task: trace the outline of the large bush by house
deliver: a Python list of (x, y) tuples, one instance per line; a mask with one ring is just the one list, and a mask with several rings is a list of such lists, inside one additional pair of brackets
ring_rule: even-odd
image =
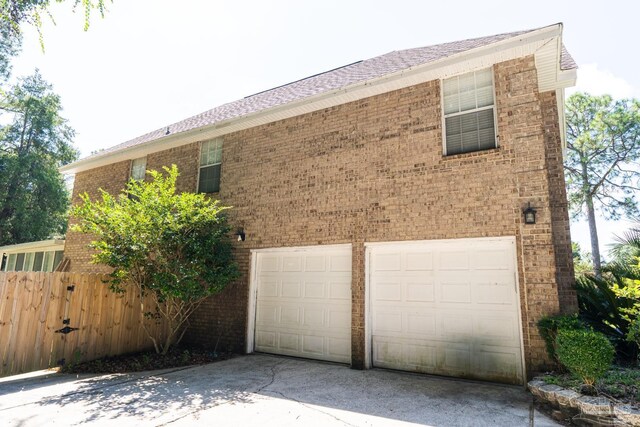
[(165, 168), (165, 174), (155, 171), (148, 171), (149, 182), (130, 180), (123, 194), (115, 196), (103, 191), (101, 200), (91, 201), (87, 194), (81, 195), (82, 203), (73, 208), (72, 215), (79, 220), (74, 230), (90, 234), (95, 238), (90, 246), (97, 250), (93, 262), (111, 267), (111, 289), (117, 292), (122, 291), (122, 285), (129, 283), (134, 284), (141, 294), (151, 294), (157, 304), (155, 311), (143, 310), (148, 317), (160, 317), (168, 324), (169, 332), (164, 340), (148, 333), (157, 352), (166, 353), (172, 345), (179, 343), (187, 328), (190, 315), (208, 297), (221, 291), (239, 275), (237, 266), (233, 259), (229, 234), (230, 230), (224, 215), (226, 207), (202, 194), (185, 193), (176, 194), (177, 167)]

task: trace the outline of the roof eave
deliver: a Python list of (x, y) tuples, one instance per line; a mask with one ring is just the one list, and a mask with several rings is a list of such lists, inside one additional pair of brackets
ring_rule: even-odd
[(0, 247), (0, 254), (8, 252), (12, 252), (22, 250), (31, 250), (43, 247), (60, 246), (64, 246), (66, 240), (60, 239), (52, 239), (50, 240), (38, 241), (4, 246)]
[[(472, 49), (431, 62), (399, 71), (285, 104), (242, 116), (163, 137), (102, 155), (80, 160), (61, 167), (60, 172), (67, 174), (73, 174), (122, 161), (138, 158), (154, 152), (192, 143), (272, 122), (368, 97), (450, 75), (460, 73), (464, 65), (471, 66), (478, 64), (485, 66), (492, 65), (487, 60), (485, 65), (481, 59), (497, 56), (502, 52), (517, 51), (528, 45), (542, 45), (545, 40), (561, 37), (563, 24), (555, 24), (487, 45)], [(435, 73), (436, 69), (442, 72)]]

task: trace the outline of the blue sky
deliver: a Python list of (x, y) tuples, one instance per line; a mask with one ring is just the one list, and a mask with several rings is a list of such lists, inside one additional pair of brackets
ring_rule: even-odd
[[(93, 17), (89, 32), (82, 32), (83, 20), (81, 14), (71, 12), (71, 0), (51, 8), (57, 24), (53, 25), (45, 19), (44, 32), (46, 52), (40, 50), (36, 30), (26, 27), (23, 52), (14, 63), (14, 76), (30, 74), (36, 66), (62, 97), (66, 117), (77, 132), (76, 144), (84, 156), (98, 149), (108, 147), (227, 102), (310, 75), (390, 51), (543, 26), (563, 22), (565, 43), (579, 65), (577, 89), (598, 93), (609, 93), (616, 97), (640, 97), (640, 59), (637, 53), (637, 18), (640, 14), (640, 3), (632, 1), (478, 1), (435, 2), (425, 1), (339, 1), (305, 2), (301, 1), (117, 0), (109, 4), (106, 18)], [(600, 222), (603, 247), (609, 242), (611, 233), (623, 231), (623, 225)], [(573, 237), (588, 248), (588, 236), (584, 225), (572, 226)]]

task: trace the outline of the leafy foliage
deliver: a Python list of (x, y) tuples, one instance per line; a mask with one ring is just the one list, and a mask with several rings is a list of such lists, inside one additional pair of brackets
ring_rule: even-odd
[(573, 218), (587, 217), (590, 228), (593, 264), (597, 274), (600, 270), (601, 258), (599, 253), (595, 211), (599, 211), (603, 217), (616, 220), (623, 216), (630, 217), (639, 213), (637, 200), (635, 194), (639, 187), (640, 170), (637, 166), (640, 158), (640, 101), (634, 99), (614, 100), (609, 96), (592, 96), (582, 93), (577, 93), (569, 97), (566, 103), (567, 137), (567, 155), (565, 165), (565, 174), (570, 208)]
[[(632, 322), (629, 329), (627, 336), (627, 340), (636, 344), (636, 348), (640, 348), (640, 317), (636, 317)], [(638, 360), (640, 363), (640, 351), (638, 354)]]
[(556, 316), (550, 316), (542, 318), (538, 323), (538, 328), (542, 337), (545, 341), (547, 353), (552, 360), (558, 362), (558, 359), (556, 351), (556, 338), (559, 330), (576, 330), (585, 328), (583, 322), (579, 319), (577, 315), (558, 315)]
[[(10, 60), (19, 52), (22, 42), (21, 24), (32, 25), (38, 32), (42, 49), (44, 50), (44, 44), (42, 30), (42, 16), (48, 16), (55, 23), (49, 10), (52, 0), (0, 0), (0, 78), (5, 79), (10, 75)], [(84, 31), (88, 30), (92, 13), (96, 9), (103, 18), (105, 13), (105, 0), (73, 0), (73, 10), (81, 8), (84, 21)], [(56, 3), (63, 3), (65, 0), (55, 0)]]
[(37, 72), (33, 75), (22, 79), (6, 94), (0, 106), (7, 124), (0, 125), (0, 225), (0, 245), (12, 244), (44, 239), (64, 233), (66, 226), (66, 214), (68, 206), (68, 193), (62, 177), (58, 170), (60, 166), (76, 159), (78, 155), (71, 143), (74, 133), (61, 114), (62, 109), (60, 97), (54, 93), (51, 86)]
[(578, 242), (572, 242), (572, 251), (574, 268), (574, 272), (576, 276), (581, 276), (585, 274), (593, 272), (593, 266), (590, 260), (591, 254), (582, 250)]
[(609, 264), (604, 266), (601, 277), (590, 274), (577, 278), (576, 286), (580, 316), (585, 322), (596, 330), (606, 335), (615, 346), (620, 358), (629, 359), (635, 351), (625, 339), (629, 329), (631, 319), (628, 314), (628, 310), (634, 306), (634, 301), (628, 298), (620, 297), (615, 290), (625, 286), (624, 272), (618, 269), (616, 265)]
[(582, 317), (596, 329), (606, 334), (615, 345), (619, 356), (631, 359), (634, 352), (638, 352), (637, 341), (628, 339), (632, 326), (638, 317), (640, 310), (640, 231), (635, 226), (619, 238), (617, 244), (612, 252), (615, 256), (615, 260), (603, 266), (601, 277), (590, 274), (578, 278), (577, 282), (578, 300)]
[(577, 376), (586, 384), (592, 386), (600, 378), (604, 375), (611, 366), (615, 352), (614, 348), (603, 334), (591, 330), (561, 329), (557, 332), (556, 343), (556, 349), (559, 361), (573, 374)]
[(111, 275), (111, 290), (122, 291), (125, 284), (134, 284), (142, 295), (150, 293), (158, 306), (155, 312), (146, 311), (147, 316), (163, 318), (168, 323), (169, 333), (163, 343), (159, 337), (149, 335), (157, 352), (166, 353), (172, 345), (179, 343), (188, 326), (189, 315), (208, 297), (221, 291), (239, 275), (237, 266), (233, 259), (228, 233), (230, 229), (223, 214), (229, 207), (221, 206), (219, 201), (212, 201), (202, 194), (185, 193), (176, 194), (177, 168), (174, 164), (171, 168), (164, 168), (166, 176), (156, 171), (148, 171), (151, 181), (147, 182), (129, 181), (126, 192), (116, 197), (102, 190), (101, 200), (92, 202), (87, 194), (82, 195), (82, 203), (72, 208), (72, 215), (80, 221), (73, 229), (95, 236), (91, 246), (97, 250), (92, 262), (106, 265), (114, 269)]

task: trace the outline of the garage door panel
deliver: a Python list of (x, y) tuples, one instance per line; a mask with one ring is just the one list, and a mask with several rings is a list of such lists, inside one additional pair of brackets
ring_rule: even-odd
[(305, 272), (320, 272), (325, 271), (326, 267), (326, 263), (325, 258), (327, 257), (320, 255), (316, 256), (310, 255), (305, 256)]
[(283, 272), (302, 272), (302, 256), (298, 255), (293, 256), (283, 256), (282, 261), (283, 268), (282, 269)]
[(347, 254), (341, 255), (332, 255), (329, 257), (330, 261), (330, 272), (338, 272), (351, 273), (352, 266), (351, 263), (351, 251)]
[(477, 250), (473, 255), (472, 268), (476, 270), (489, 270), (493, 271), (498, 270), (511, 270), (513, 267), (513, 261), (512, 254), (507, 250), (503, 249), (501, 250)]
[(304, 286), (304, 299), (320, 299), (326, 297), (325, 291), (326, 287), (325, 283), (321, 282), (313, 282), (305, 281)]
[(467, 251), (463, 250), (452, 251), (448, 251), (442, 251), (438, 253), (439, 262), (438, 263), (438, 270), (443, 271), (469, 270), (469, 255)]
[(401, 271), (401, 254), (389, 254), (381, 253), (376, 257), (376, 261), (374, 271)]
[(340, 310), (336, 308), (328, 308), (328, 318), (327, 323), (329, 328), (333, 330), (343, 329), (345, 328), (350, 330), (351, 311), (351, 307), (346, 307)]
[(305, 329), (310, 328), (318, 329), (325, 326), (325, 309), (321, 307), (313, 308), (314, 307), (309, 307), (304, 310), (304, 320), (302, 325)]
[(298, 250), (286, 250), (257, 254), (256, 290), (255, 350), (272, 353), (348, 363), (351, 357), (351, 251), (348, 247), (343, 249), (315, 247)]
[(283, 281), (281, 285), (281, 296), (285, 298), (298, 298), (302, 296), (301, 287), (301, 281)]
[(405, 254), (406, 264), (405, 271), (429, 271), (433, 270), (433, 259), (434, 255), (433, 252), (409, 252)]
[(447, 347), (441, 347), (441, 349), (438, 366), (438, 373), (441, 373), (458, 376), (465, 376), (469, 375), (471, 371), (470, 367), (471, 361), (471, 352), (470, 345), (463, 343), (448, 343)]
[(256, 346), (264, 349), (264, 351), (268, 351), (270, 349), (275, 350), (277, 347), (277, 336), (276, 332), (270, 331), (261, 331), (256, 333), (255, 338)]
[(281, 270), (280, 264), (281, 258), (274, 255), (263, 255), (258, 261), (258, 270), (263, 273), (268, 272), (276, 272)]
[(485, 372), (488, 378), (494, 381), (507, 382), (513, 378), (518, 376), (518, 372), (520, 364), (520, 351), (516, 348), (511, 350), (500, 347), (481, 346), (476, 350), (472, 369), (479, 372)]
[(519, 332), (516, 326), (518, 323), (514, 316), (500, 316), (492, 315), (490, 316), (479, 316), (475, 322), (475, 326), (474, 335), (477, 340), (484, 340), (488, 339), (495, 340), (505, 343), (507, 345), (519, 346)]
[(329, 299), (334, 300), (341, 300), (350, 302), (352, 297), (351, 292), (351, 284), (350, 280), (335, 281), (329, 282)]
[(265, 278), (259, 283), (259, 287), (258, 291), (262, 296), (267, 297), (278, 297), (278, 291), (279, 285), (278, 280)]
[(494, 282), (478, 282), (474, 287), (474, 301), (479, 305), (515, 305), (515, 292), (511, 292), (510, 288), (514, 286), (513, 281), (509, 282), (501, 278), (497, 277)]
[(279, 321), (278, 306), (276, 305), (264, 304), (257, 308), (256, 315), (256, 322), (260, 324), (270, 324), (278, 323)]
[(302, 346), (302, 352), (308, 354), (312, 354), (318, 356), (322, 356), (324, 352), (325, 342), (324, 337), (319, 336), (304, 335), (302, 338), (303, 345)]
[(373, 365), (396, 369), (516, 383), (523, 382), (520, 322), (515, 270), (515, 248), (513, 239), (470, 239), (462, 242), (452, 241), (439, 241), (375, 246), (368, 247), (372, 353)]
[(335, 360), (340, 361), (347, 363), (351, 362), (351, 343), (350, 339), (334, 337), (326, 337), (327, 347), (327, 354)]
[(373, 329), (382, 332), (397, 332), (401, 333), (403, 331), (402, 324), (402, 313), (399, 311), (386, 311), (380, 310), (374, 315), (373, 322)]
[(440, 324), (441, 326), (438, 332), (438, 337), (446, 337), (457, 341), (462, 340), (466, 341), (470, 340), (473, 333), (473, 319), (467, 314), (463, 312), (458, 312), (458, 313), (446, 311), (439, 313)]
[(280, 313), (279, 324), (283, 326), (296, 327), (300, 325), (301, 317), (301, 311), (299, 307), (295, 307), (281, 306), (279, 311)]
[(425, 313), (406, 313), (407, 325), (406, 331), (408, 335), (416, 335), (423, 338), (430, 337), (435, 337), (437, 334), (437, 320), (435, 314)]
[(385, 281), (381, 282), (377, 282), (374, 284), (375, 288), (375, 296), (376, 300), (383, 301), (401, 301), (403, 292), (402, 291), (402, 285), (399, 281), (397, 282), (390, 282)]
[(438, 284), (440, 299), (439, 297), (439, 302), (444, 303), (448, 303), (467, 304), (471, 303), (471, 284), (467, 282), (461, 282), (445, 281)]
[(406, 294), (405, 292), (407, 302), (424, 302), (426, 303), (435, 301), (435, 286), (432, 282), (428, 281), (420, 281), (408, 280), (405, 286), (406, 288)]

